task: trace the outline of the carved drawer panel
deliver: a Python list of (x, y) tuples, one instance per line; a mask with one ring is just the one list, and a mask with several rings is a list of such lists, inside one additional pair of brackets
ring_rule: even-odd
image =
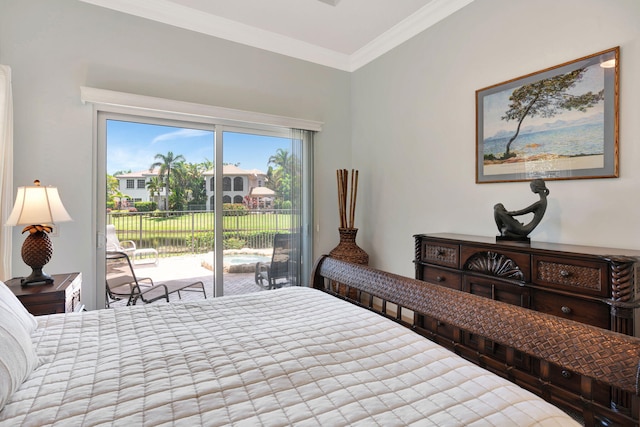
[(574, 259), (566, 260), (556, 257), (534, 256), (533, 269), (533, 283), (543, 286), (561, 289), (579, 291), (583, 294), (588, 294), (600, 296), (608, 296), (608, 289), (607, 264), (590, 261), (582, 261)]
[(454, 272), (438, 268), (430, 267), (424, 267), (423, 274), (424, 278), (423, 279), (424, 281), (436, 284), (453, 289), (457, 290), (461, 290), (462, 278), (462, 273)]
[(421, 261), (454, 268), (458, 268), (459, 258), (459, 246), (428, 241), (423, 241), (421, 249)]
[(578, 299), (571, 296), (566, 296), (544, 291), (536, 290), (533, 296), (533, 302), (532, 307), (534, 310), (546, 313), (603, 328), (610, 329), (610, 315), (608, 306), (594, 301)]
[(468, 246), (464, 245), (461, 250), (462, 269), (466, 271), (470, 271), (499, 278), (527, 282), (530, 280), (530, 254), (501, 250), (488, 249), (481, 247)]

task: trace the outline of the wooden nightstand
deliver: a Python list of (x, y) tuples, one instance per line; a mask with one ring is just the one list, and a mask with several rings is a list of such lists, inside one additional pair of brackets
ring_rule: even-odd
[(81, 303), (81, 287), (82, 277), (81, 273), (69, 273), (65, 274), (53, 274), (54, 283), (50, 285), (21, 286), (20, 282), (20, 278), (14, 278), (5, 282), (32, 315), (41, 315), (59, 313), (77, 312), (83, 310), (84, 306)]

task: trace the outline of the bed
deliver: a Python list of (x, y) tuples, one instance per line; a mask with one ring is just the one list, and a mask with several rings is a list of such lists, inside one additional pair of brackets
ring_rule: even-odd
[[(566, 413), (516, 385), (473, 364), (403, 326), (401, 314), (392, 319), (347, 301), (358, 284), (356, 303), (363, 301), (363, 291), (383, 296), (392, 290), (397, 276), (323, 257), (313, 271), (314, 288), (296, 287), (189, 303), (158, 304), (32, 317), (0, 286), (0, 332), (1, 426), (83, 425), (248, 425), (339, 425), (564, 426), (579, 425)], [(616, 364), (613, 381), (621, 387), (636, 388), (639, 355), (638, 339), (617, 337), (628, 351), (624, 361)], [(346, 287), (332, 296), (336, 282)], [(412, 286), (416, 281), (404, 278), (398, 282)], [(400, 295), (401, 307), (412, 307), (412, 303), (402, 303), (406, 295)], [(364, 306), (376, 306), (374, 297)], [(414, 289), (411, 300), (420, 301)]]

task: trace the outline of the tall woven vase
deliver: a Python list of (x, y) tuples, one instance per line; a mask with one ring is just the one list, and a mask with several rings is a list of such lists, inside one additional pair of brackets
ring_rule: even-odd
[(340, 242), (334, 249), (330, 251), (329, 256), (336, 259), (342, 260), (364, 265), (368, 265), (369, 257), (367, 253), (355, 243), (358, 228), (339, 228)]
[[(339, 228), (340, 242), (334, 249), (330, 251), (329, 256), (336, 259), (364, 265), (368, 265), (369, 257), (367, 253), (355, 243), (358, 228)], [(344, 284), (333, 282), (337, 292), (341, 295), (347, 296), (353, 299), (357, 299), (357, 292), (354, 288), (349, 292)]]

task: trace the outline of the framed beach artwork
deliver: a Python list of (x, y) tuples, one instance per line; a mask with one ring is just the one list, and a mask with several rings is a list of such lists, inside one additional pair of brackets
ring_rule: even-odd
[(618, 177), (619, 65), (619, 46), (611, 49), (476, 91), (476, 183), (488, 183), (532, 180), (538, 178), (550, 180)]

